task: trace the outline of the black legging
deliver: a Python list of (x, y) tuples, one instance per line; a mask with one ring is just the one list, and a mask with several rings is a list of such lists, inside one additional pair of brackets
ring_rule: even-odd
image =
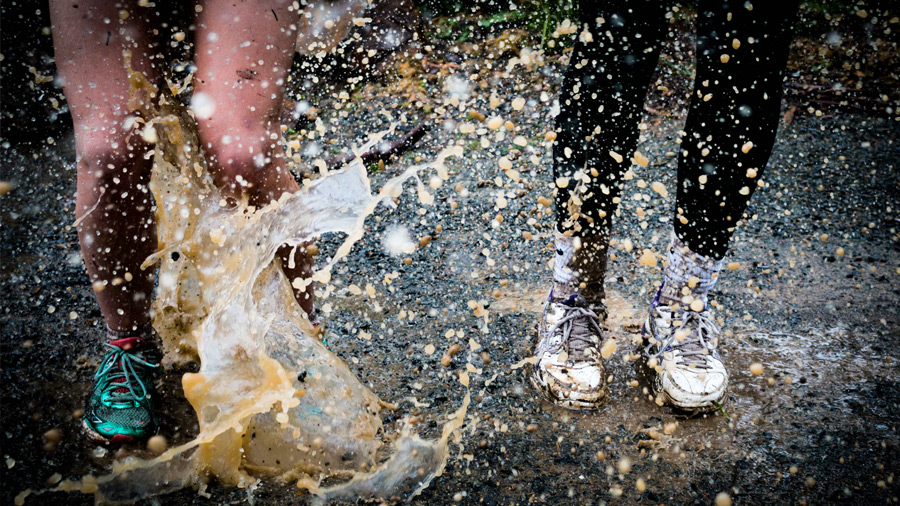
[[(759, 181), (773, 147), (779, 115), (783, 77), (798, 0), (786, 0), (775, 7), (768, 1), (748, 10), (749, 1), (701, 0), (698, 7), (697, 72), (679, 157), (675, 233), (695, 252), (718, 259), (725, 255), (731, 235)], [(573, 230), (582, 237), (606, 235), (637, 140), (643, 102), (667, 31), (666, 6), (654, 0), (582, 0), (579, 33), (586, 25), (592, 36), (592, 42), (577, 41), (565, 76), (560, 100), (561, 110), (557, 122), (558, 138), (554, 150), (554, 175), (559, 188), (556, 204), (559, 230)]]

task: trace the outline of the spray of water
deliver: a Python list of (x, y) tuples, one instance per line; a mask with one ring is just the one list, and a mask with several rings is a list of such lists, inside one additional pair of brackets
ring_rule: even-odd
[[(363, 235), (365, 220), (381, 203), (400, 196), (405, 181), (416, 179), (418, 199), (427, 204), (431, 199), (418, 174), (433, 169), (441, 179), (448, 179), (444, 159), (461, 153), (459, 146), (443, 150), (432, 163), (409, 167), (374, 193), (360, 159), (261, 209), (228, 206), (209, 175), (196, 133), (194, 117), (172, 96), (159, 93), (140, 73), (131, 71), (132, 107), (146, 122), (139, 127), (146, 139), (154, 140), (151, 189), (156, 200), (159, 251), (145, 262), (145, 268), (160, 263), (160, 280), (153, 321), (170, 359), (199, 358), (200, 371), (183, 375), (184, 393), (197, 413), (200, 429), (195, 439), (149, 460), (132, 458), (116, 463), (111, 475), (60, 484), (59, 489), (92, 493), (109, 502), (125, 502), (189, 486), (203, 487), (209, 475), (228, 485), (251, 487), (262, 476), (276, 476), (293, 481), (322, 499), (414, 497), (441, 473), (448, 457), (448, 443), (454, 431), (462, 425), (469, 402), (469, 393), (435, 441), (425, 441), (404, 428), (395, 440), (388, 459), (379, 465), (382, 426), (379, 411), (385, 406), (316, 336), (314, 329), (294, 300), (289, 283), (273, 257), (282, 244), (298, 245), (325, 233), (341, 233), (347, 236), (328, 263), (315, 273), (313, 280), (327, 284), (332, 268)], [(327, 487), (320, 486), (324, 478), (347, 478), (342, 483)], [(361, 153), (383, 139), (384, 133), (371, 136)]]

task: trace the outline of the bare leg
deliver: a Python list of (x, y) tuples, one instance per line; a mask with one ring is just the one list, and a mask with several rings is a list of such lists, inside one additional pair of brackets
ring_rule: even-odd
[[(286, 166), (281, 148), (279, 115), (283, 103), (284, 83), (293, 58), (296, 32), (290, 28), (297, 23), (297, 12), (288, 12), (289, 1), (269, 0), (254, 2), (206, 0), (199, 16), (196, 40), (196, 62), (198, 69), (195, 93), (204, 94), (214, 106), (211, 115), (198, 120), (201, 141), (213, 161), (213, 175), (218, 185), (232, 198), (248, 197), (250, 205), (263, 206), (287, 192), (296, 192), (300, 188)], [(287, 279), (309, 278), (313, 261), (302, 247), (297, 249), (293, 268), (288, 267), (291, 248), (284, 247), (279, 253)], [(309, 314), (313, 306), (311, 283), (304, 291), (295, 290), (295, 295), (302, 308)]]
[(147, 36), (150, 10), (138, 7), (130, 8), (127, 16), (120, 16), (122, 9), (114, 3), (101, 0), (70, 2), (51, 0), (50, 6), (56, 62), (73, 119), (76, 145), (77, 175), (76, 216), (80, 222), (77, 228), (82, 254), (103, 315), (110, 330), (131, 331), (148, 322), (153, 273), (141, 271), (140, 263), (156, 250), (156, 236), (152, 211), (152, 196), (147, 188), (152, 163), (142, 158), (145, 150), (140, 138), (125, 128), (129, 87), (122, 54), (124, 49), (131, 49), (133, 66), (152, 80), (157, 74), (149, 58), (154, 52)]

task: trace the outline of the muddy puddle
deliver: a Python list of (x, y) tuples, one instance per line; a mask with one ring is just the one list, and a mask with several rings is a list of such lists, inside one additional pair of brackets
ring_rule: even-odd
[[(633, 463), (644, 461), (661, 461), (682, 471), (665, 476), (666, 488), (685, 487), (695, 481), (697, 472), (708, 468), (710, 460), (734, 458), (747, 452), (746, 436), (760, 432), (768, 436), (769, 443), (752, 447), (751, 455), (783, 454), (792, 459), (805, 460), (805, 454), (788, 449), (791, 440), (804, 437), (805, 428), (792, 423), (807, 418), (810, 407), (809, 397), (825, 397), (821, 413), (844, 409), (858, 398), (860, 386), (870, 382), (877, 382), (896, 367), (896, 362), (868, 347), (861, 352), (848, 350), (843, 343), (852, 339), (845, 327), (785, 331), (755, 328), (742, 325), (721, 327), (726, 337), (719, 349), (731, 376), (728, 401), (720, 411), (701, 415), (690, 415), (655, 405), (629, 355), (640, 338), (640, 329), (647, 312), (618, 292), (610, 292), (607, 297), (609, 316), (605, 324), (606, 338), (617, 342), (617, 351), (605, 364), (609, 382), (610, 398), (606, 405), (596, 413), (568, 411), (543, 402), (540, 408), (557, 421), (554, 425), (569, 426), (565, 440), (577, 433), (574, 443), (581, 445), (590, 442), (598, 446), (597, 460), (602, 464), (613, 450), (617, 457), (606, 465), (607, 474), (619, 475), (621, 482)], [(519, 285), (505, 293), (490, 306), (492, 310), (521, 315), (537, 327), (546, 295), (546, 287), (541, 285)], [(797, 473), (796, 466), (786, 469), (771, 469), (772, 477)], [(615, 498), (625, 486), (612, 485), (611, 493)], [(633, 446), (623, 448), (615, 443), (632, 442)], [(652, 478), (646, 475), (638, 489)]]

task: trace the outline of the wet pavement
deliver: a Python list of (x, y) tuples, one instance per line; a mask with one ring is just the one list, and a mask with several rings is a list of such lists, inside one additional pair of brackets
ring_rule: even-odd
[[(684, 108), (655, 100), (646, 114), (639, 150), (652, 160), (647, 167), (636, 166), (623, 194), (607, 286), (612, 295), (608, 332), (619, 348), (606, 365), (612, 380), (610, 402), (597, 413), (572, 412), (549, 405), (530, 387), (521, 361), (531, 355), (549, 274), (553, 220), (545, 199), (550, 196), (549, 147), (552, 101), (558, 91), (561, 63), (550, 58), (506, 71), (506, 60), (413, 72), (416, 60), (397, 62), (397, 76), (366, 84), (344, 99), (337, 93), (317, 101), (318, 117), (334, 130), (301, 157), (298, 167), (359, 142), (363, 134), (381, 129), (405, 113), (408, 126), (427, 119), (431, 132), (411, 150), (371, 167), (376, 187), (406, 164), (433, 157), (441, 147), (459, 142), (466, 155), (450, 161), (451, 179), (438, 189), (434, 206), (420, 205), (410, 189), (393, 210), (383, 207), (352, 254), (336, 268), (327, 296), (319, 301), (329, 346), (383, 399), (400, 405), (382, 414), (387, 425), (415, 416), (415, 428), (432, 437), (465, 395), (456, 375), (471, 362), (473, 402), (444, 474), (412, 502), (419, 504), (594, 504), (667, 503), (712, 504), (723, 491), (737, 504), (882, 504), (898, 502), (900, 391), (896, 378), (900, 356), (900, 173), (900, 129), (896, 120), (878, 114), (801, 112), (782, 125), (770, 164), (725, 260), (730, 266), (713, 294), (727, 336), (721, 350), (733, 382), (723, 411), (692, 419), (653, 404), (625, 359), (660, 275), (660, 268), (638, 265), (643, 248), (661, 255), (668, 243), (674, 197), (662, 198), (646, 185), (656, 180), (674, 189), (676, 142)], [(78, 419), (101, 353), (102, 322), (84, 275), (73, 227), (74, 151), (71, 133), (52, 140), (3, 147), (1, 179), (13, 181), (14, 190), (0, 199), (2, 342), (2, 502), (10, 505), (21, 491), (46, 489), (62, 479), (108, 472), (114, 459), (146, 450), (99, 451), (80, 436)], [(144, 504), (306, 504), (311, 499), (294, 486), (271, 478), (252, 490), (225, 489), (212, 482), (202, 495), (186, 489)], [(180, 388), (180, 375), (197, 365), (170, 367), (160, 387), (162, 432), (171, 444), (188, 441), (198, 427)], [(403, 225), (421, 246), (409, 255), (389, 256), (382, 242), (386, 228)], [(89, 504), (90, 496), (50, 494), (26, 497), (25, 504)], [(512, 129), (492, 130), (470, 111), (512, 122)], [(353, 293), (368, 284), (378, 287), (378, 299)], [(322, 240), (322, 260), (337, 246), (337, 238)], [(445, 367), (440, 361), (454, 343), (461, 350)], [(512, 160), (515, 175), (498, 168), (502, 155)], [(752, 362), (764, 365), (759, 377), (749, 371)], [(484, 305), (489, 321), (472, 309)], [(491, 93), (501, 102), (491, 110)]]

